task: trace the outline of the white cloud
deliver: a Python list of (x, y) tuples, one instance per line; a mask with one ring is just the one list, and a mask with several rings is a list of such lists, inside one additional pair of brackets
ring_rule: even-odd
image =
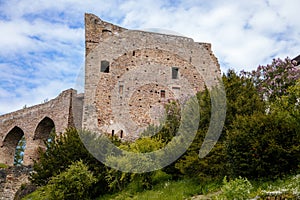
[(42, 102), (45, 98), (52, 98), (58, 95), (60, 91), (76, 86), (76, 78), (84, 64), (84, 12), (94, 13), (107, 21), (129, 28), (139, 29), (152, 28), (166, 29), (192, 38), (198, 42), (207, 42), (212, 43), (212, 48), (220, 63), (223, 71), (229, 68), (251, 70), (262, 64), (270, 63), (274, 57), (293, 57), (299, 55), (300, 35), (300, 27), (298, 9), (300, 5), (300, 0), (291, 0), (283, 2), (278, 0), (229, 1), (213, 0), (209, 1), (201, 0), (183, 0), (177, 1), (143, 0), (137, 1), (129, 0), (125, 1), (117, 0), (108, 1), (78, 0), (45, 1), (27, 0), (12, 0), (1, 3), (0, 10), (0, 72), (1, 76), (0, 87), (0, 114), (22, 108), (24, 104), (31, 105)]

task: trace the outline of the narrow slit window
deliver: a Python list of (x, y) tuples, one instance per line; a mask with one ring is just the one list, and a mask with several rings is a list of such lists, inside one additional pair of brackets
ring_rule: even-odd
[(114, 137), (114, 130), (112, 130), (112, 137)]
[(109, 73), (109, 62), (105, 60), (101, 61), (101, 67), (100, 71), (104, 73)]
[(178, 75), (179, 69), (178, 67), (172, 67), (172, 79), (178, 79)]
[(124, 86), (123, 85), (119, 85), (119, 95), (122, 96), (123, 94), (123, 90)]
[(123, 130), (121, 130), (120, 134), (120, 138), (123, 138)]
[(161, 98), (165, 98), (165, 90), (161, 90), (160, 93)]

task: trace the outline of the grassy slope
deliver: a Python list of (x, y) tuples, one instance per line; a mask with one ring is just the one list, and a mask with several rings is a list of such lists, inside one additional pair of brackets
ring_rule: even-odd
[(98, 200), (108, 200), (112, 199), (117, 200), (125, 200), (129, 199), (144, 200), (180, 200), (184, 199), (200, 194), (204, 193), (207, 191), (213, 191), (218, 188), (217, 184), (211, 184), (204, 187), (198, 184), (191, 180), (180, 180), (178, 181), (166, 181), (158, 184), (151, 190), (146, 190), (137, 192), (130, 186), (125, 190), (115, 194), (110, 195), (106, 195), (97, 199)]
[[(97, 200), (127, 200), (131, 199), (136, 200), (176, 200), (191, 199), (192, 196), (194, 200), (201, 199), (206, 195), (213, 196), (220, 193), (222, 185), (219, 183), (212, 183), (203, 185), (195, 183), (191, 180), (185, 179), (186, 180), (172, 181), (164, 181), (159, 183), (152, 188), (152, 190), (145, 190), (137, 192), (137, 187), (136, 183), (131, 184), (124, 190), (120, 192), (113, 194), (107, 195), (97, 198)], [(271, 181), (267, 181), (251, 182), (254, 188), (251, 195), (252, 197), (259, 196), (269, 197), (281, 191), (284, 197), (290, 197), (295, 200), (295, 196), (291, 194), (297, 191), (300, 200), (300, 175), (296, 176), (289, 176), (281, 180)], [(38, 190), (28, 195), (24, 199), (39, 200), (43, 199), (43, 193), (40, 187), (40, 191), (38, 194)], [(203, 196), (197, 196), (201, 194), (206, 194)]]
[[(176, 200), (191, 199), (192, 196), (194, 200), (203, 199), (207, 199), (204, 197), (211, 197), (220, 194), (222, 185), (219, 183), (212, 183), (204, 185), (200, 185), (190, 180), (181, 180), (179, 181), (168, 181), (161, 183), (157, 185), (151, 190), (146, 190), (139, 192), (134, 192), (134, 189), (130, 188), (118, 193), (111, 195), (106, 195), (97, 199), (98, 200), (113, 200), (111, 199), (120, 200), (134, 199), (139, 200)], [(253, 189), (250, 195), (252, 199), (256, 196), (264, 197), (265, 198), (273, 196), (282, 197), (293, 199), (300, 199), (300, 175), (295, 176), (288, 176), (282, 180), (270, 181), (262, 181), (251, 182)], [(298, 194), (294, 195), (296, 191)], [(203, 194), (205, 195), (198, 195)]]

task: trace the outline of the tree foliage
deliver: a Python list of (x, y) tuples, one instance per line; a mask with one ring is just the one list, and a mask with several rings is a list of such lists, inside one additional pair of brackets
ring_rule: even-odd
[(185, 154), (177, 162), (175, 167), (187, 176), (197, 178), (202, 181), (213, 179), (219, 179), (228, 173), (227, 166), (227, 162), (226, 147), (227, 143), (226, 132), (230, 132), (232, 128), (231, 125), (233, 121), (235, 121), (238, 116), (249, 116), (255, 113), (260, 113), (264, 112), (264, 103), (260, 97), (253, 83), (250, 78), (240, 76), (232, 70), (230, 70), (222, 77), (226, 93), (227, 105), (227, 109), (225, 122), (222, 135), (219, 140), (209, 154), (201, 160), (199, 157), (199, 151), (209, 127), (211, 114), (211, 100), (208, 89), (197, 94), (200, 110), (200, 119), (198, 132), (192, 144)]
[(295, 84), (295, 81), (300, 78), (300, 69), (295, 66), (289, 58), (283, 60), (279, 58), (277, 59), (273, 59), (272, 63), (265, 66), (261, 65), (255, 70), (250, 73), (248, 72), (244, 73), (244, 75), (249, 75), (253, 80), (260, 93), (261, 94), (270, 101), (274, 101), (276, 98), (286, 94), (289, 87)]
[(252, 178), (264, 178), (262, 177), (273, 178), (282, 177), (283, 174), (297, 170), (300, 162), (300, 136), (299, 131), (300, 127), (295, 123), (295, 119), (285, 113), (276, 113), (267, 115), (259, 113), (249, 116), (239, 116), (232, 126), (233, 127), (232, 131), (227, 134), (227, 153), (229, 164), (230, 175), (235, 177), (240, 176)]
[(90, 172), (87, 165), (85, 165), (81, 160), (71, 164), (65, 171), (51, 178), (49, 182), (45, 188), (46, 196), (50, 199), (57, 200), (55, 199), (68, 200), (73, 200), (90, 199), (90, 195), (89, 193), (90, 189), (97, 180), (91, 171)]
[[(97, 179), (97, 181), (94, 185), (89, 192), (91, 196), (95, 195), (96, 196), (103, 193), (107, 190), (107, 183), (104, 177), (105, 177), (106, 167), (89, 153), (82, 142), (80, 138), (76, 129), (72, 128), (66, 130), (63, 134), (58, 135), (54, 135), (53, 139), (49, 140), (45, 142), (46, 146), (46, 151), (40, 151), (40, 156), (39, 160), (34, 162), (34, 173), (32, 173), (30, 178), (33, 183), (40, 186), (46, 185), (51, 179), (51, 177), (54, 177), (65, 171), (72, 163), (77, 161), (82, 160), (94, 174)], [(86, 134), (90, 134), (87, 131)]]

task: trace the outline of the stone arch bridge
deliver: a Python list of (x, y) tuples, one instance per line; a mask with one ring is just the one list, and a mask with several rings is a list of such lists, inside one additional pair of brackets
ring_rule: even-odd
[(39, 147), (44, 147), (44, 141), (48, 139), (50, 132), (55, 128), (56, 133), (64, 132), (65, 128), (72, 127), (81, 128), (81, 122), (83, 99), (83, 94), (77, 94), (77, 90), (70, 89), (65, 91), (64, 91), (57, 97), (47, 102), (0, 116), (0, 162), (10, 166), (14, 164), (15, 151), (18, 143), (23, 136), (25, 137), (26, 143), (23, 160), (23, 165), (29, 165), (33, 164), (33, 161), (37, 159)]

